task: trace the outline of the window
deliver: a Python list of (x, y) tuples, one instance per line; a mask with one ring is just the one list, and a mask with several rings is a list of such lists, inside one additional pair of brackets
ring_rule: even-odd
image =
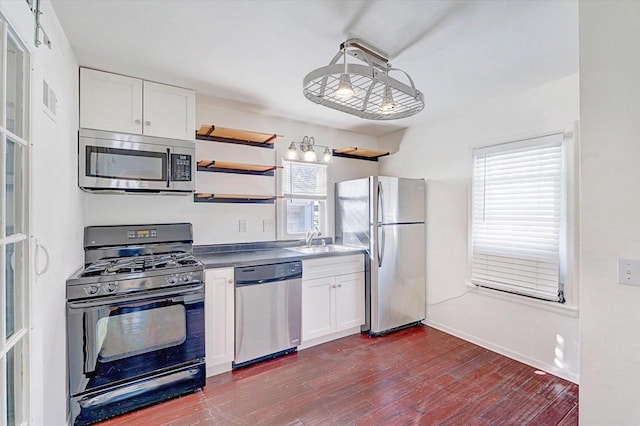
[(282, 228), (285, 237), (297, 237), (304, 234), (309, 227), (316, 226), (324, 234), (326, 234), (326, 217), (327, 175), (327, 166), (323, 164), (307, 163), (291, 161), (283, 161), (283, 169), (282, 192), (285, 198), (281, 210), (283, 219)]
[(477, 285), (552, 301), (564, 302), (563, 276), (565, 268), (561, 259), (565, 259), (566, 195), (564, 146), (562, 133), (542, 137), (482, 148), (474, 150), (473, 186), (472, 191), (471, 282)]
[(0, 264), (5, 268), (0, 278), (0, 424), (14, 425), (27, 423), (28, 357), (28, 261), (29, 257), (28, 230), (28, 143), (27, 139), (29, 60), (29, 54), (0, 15)]

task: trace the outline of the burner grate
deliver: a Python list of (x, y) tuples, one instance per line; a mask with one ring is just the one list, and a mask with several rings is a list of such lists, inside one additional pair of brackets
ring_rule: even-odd
[(198, 262), (191, 253), (180, 252), (176, 253), (171, 253), (139, 257), (137, 256), (102, 260), (86, 267), (81, 276), (85, 277), (111, 275), (125, 273), (136, 273), (197, 265)]

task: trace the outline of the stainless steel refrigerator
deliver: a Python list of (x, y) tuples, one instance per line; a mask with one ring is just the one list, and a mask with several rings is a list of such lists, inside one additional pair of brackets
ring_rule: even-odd
[(365, 294), (366, 300), (366, 322), (362, 329), (372, 335), (384, 334), (393, 330), (418, 323), (425, 318), (426, 305), (425, 240), (425, 181), (421, 179), (409, 179), (380, 176), (371, 177), (337, 183), (335, 192), (336, 216), (336, 243), (366, 249), (368, 253), (368, 277)]

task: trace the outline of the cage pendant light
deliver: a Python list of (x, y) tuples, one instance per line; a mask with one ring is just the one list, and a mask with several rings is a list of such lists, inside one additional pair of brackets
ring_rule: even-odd
[[(416, 114), (425, 107), (423, 93), (416, 89), (413, 80), (406, 72), (393, 68), (388, 61), (387, 56), (374, 47), (358, 39), (349, 39), (340, 45), (340, 49), (329, 64), (311, 72), (303, 79), (303, 90), (305, 97), (315, 103), (367, 119), (376, 120), (389, 120), (403, 118)], [(389, 72), (398, 72), (404, 74), (409, 85), (392, 77)], [(347, 66), (346, 58), (347, 54), (367, 64), (352, 63)], [(344, 56), (344, 65), (337, 63)]]

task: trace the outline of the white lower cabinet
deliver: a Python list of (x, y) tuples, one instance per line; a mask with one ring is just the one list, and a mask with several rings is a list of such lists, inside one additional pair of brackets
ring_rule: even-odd
[(231, 364), (234, 358), (234, 268), (229, 268), (205, 270), (205, 336), (206, 364), (207, 376), (214, 375), (231, 369)]
[(336, 331), (341, 331), (364, 324), (365, 320), (364, 313), (365, 315), (364, 272), (335, 276), (336, 293), (335, 301), (336, 321)]
[(335, 309), (336, 305), (334, 288), (335, 284), (335, 277), (327, 277), (308, 280), (303, 280), (302, 297), (302, 338), (303, 342), (332, 333), (336, 328), (336, 320)]
[(302, 338), (303, 344), (317, 339), (335, 334), (336, 338), (341, 337), (340, 332), (357, 327), (364, 324), (364, 306), (365, 302), (364, 293), (364, 257), (361, 253), (356, 255), (303, 260), (302, 305)]

